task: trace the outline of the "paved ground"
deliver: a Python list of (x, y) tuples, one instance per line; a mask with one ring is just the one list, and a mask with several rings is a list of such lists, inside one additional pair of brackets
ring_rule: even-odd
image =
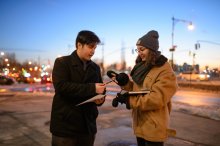
[[(0, 146), (50, 146), (51, 135), (49, 131), (49, 124), (52, 98), (53, 94), (51, 93), (44, 93), (40, 94), (28, 93), (16, 94), (8, 93), (0, 96)], [(171, 127), (176, 129), (177, 133), (176, 137), (169, 138), (165, 145), (168, 146), (220, 146), (220, 121), (217, 121), (200, 117), (190, 115), (177, 111), (173, 111), (171, 115)], [(118, 109), (111, 107), (111, 99), (112, 98), (108, 97), (106, 102), (100, 109), (100, 115), (97, 122), (98, 124), (98, 132), (96, 137), (95, 146), (136, 146), (135, 142), (136, 142), (131, 128), (131, 124), (130, 111), (127, 110), (122, 106)]]

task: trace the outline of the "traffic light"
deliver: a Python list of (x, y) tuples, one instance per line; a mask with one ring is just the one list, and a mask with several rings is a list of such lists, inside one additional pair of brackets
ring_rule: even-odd
[(196, 43), (195, 46), (195, 50), (198, 50), (200, 48), (200, 44), (198, 43)]
[(174, 52), (177, 46), (175, 44), (173, 47), (169, 49), (170, 52)]

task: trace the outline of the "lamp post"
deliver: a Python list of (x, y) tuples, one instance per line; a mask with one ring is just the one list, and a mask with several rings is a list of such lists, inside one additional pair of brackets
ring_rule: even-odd
[(1, 64), (0, 65), (1, 65), (0, 68), (0, 73), (3, 68), (4, 62), (3, 56), (6, 54), (3, 52), (2, 52), (0, 54), (1, 59), (0, 57)]
[(102, 75), (103, 77), (105, 73), (104, 62), (104, 44), (105, 46), (104, 42), (101, 42), (100, 44), (102, 47), (102, 56), (101, 67), (102, 71)]
[(173, 62), (174, 58), (174, 52), (177, 46), (175, 45), (174, 44), (174, 28), (176, 23), (179, 22), (187, 23), (188, 24), (188, 28), (189, 30), (193, 30), (194, 28), (193, 24), (192, 26), (192, 21), (185, 20), (181, 19), (179, 19), (172, 17), (172, 35), (171, 33), (172, 41), (172, 45), (169, 51), (171, 52), (171, 65), (173, 69), (174, 67), (174, 60)]

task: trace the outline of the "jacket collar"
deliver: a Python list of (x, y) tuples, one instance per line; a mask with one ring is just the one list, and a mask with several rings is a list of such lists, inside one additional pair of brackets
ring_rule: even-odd
[[(71, 61), (72, 65), (82, 65), (83, 67), (84, 64), (82, 60), (81, 60), (77, 54), (77, 51), (76, 50), (72, 52), (71, 57)], [(86, 62), (87, 65), (91, 64), (92, 61), (90, 60)]]
[(164, 56), (162, 55), (161, 54), (157, 60), (156, 59), (155, 66), (161, 67), (160, 66), (164, 65), (167, 61), (168, 59)]

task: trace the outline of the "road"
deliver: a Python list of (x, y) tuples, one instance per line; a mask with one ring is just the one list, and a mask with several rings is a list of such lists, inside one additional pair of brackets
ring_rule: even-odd
[[(188, 104), (192, 106), (209, 107), (220, 108), (220, 95), (219, 93), (207, 92), (201, 92), (200, 90), (180, 89), (179, 89), (172, 99), (175, 102), (181, 103)], [(120, 92), (120, 91), (119, 87), (113, 84), (111, 84), (107, 86), (107, 94), (114, 95), (116, 95), (116, 92)]]
[[(51, 84), (41, 85), (39, 84), (29, 85), (4, 86), (0, 86), (0, 146), (12, 146), (16, 145), (23, 146), (29, 145), (36, 146), (41, 146), (50, 145), (51, 135), (49, 131), (50, 117), (52, 98), (54, 94), (54, 90)], [(177, 130), (177, 136), (168, 140), (164, 146), (216, 146), (220, 145), (219, 135), (220, 137), (220, 119), (212, 120), (220, 117), (219, 105), (217, 110), (212, 110), (212, 108), (205, 106), (205, 100), (202, 100), (203, 106), (200, 104), (187, 104), (191, 102), (183, 102), (189, 97), (185, 98), (183, 96), (189, 96), (195, 99), (197, 98), (206, 99), (205, 95), (209, 95), (208, 98), (218, 98), (218, 95), (195, 91), (179, 90), (173, 98), (173, 110), (171, 114), (171, 127)], [(135, 146), (135, 138), (133, 134), (131, 124), (130, 111), (126, 109), (124, 105), (121, 105), (117, 108), (113, 108), (111, 105), (112, 98), (114, 98), (116, 93), (120, 90), (116, 85), (111, 84), (107, 87), (108, 93), (105, 104), (99, 109), (100, 115), (97, 120), (98, 130), (95, 146), (114, 146), (115, 142), (119, 143), (124, 146), (133, 144)], [(8, 93), (8, 97), (4, 95), (1, 93)], [(204, 95), (200, 97), (192, 95)]]
[[(191, 105), (192, 106), (202, 106), (209, 107), (220, 108), (220, 95), (219, 93), (205, 92), (201, 92), (198, 90), (182, 90), (180, 89), (175, 95), (172, 100), (175, 102), (177, 102)], [(0, 92), (3, 91), (8, 90), (14, 92), (49, 92), (53, 93), (54, 91), (53, 85), (51, 84), (14, 84), (16, 85), (8, 86), (0, 86)], [(107, 85), (107, 95), (111, 95), (116, 96), (116, 92), (120, 92), (120, 88), (115, 83), (111, 83)], [(216, 82), (212, 84), (219, 84)]]
[[(175, 110), (182, 110), (182, 111), (190, 114), (194, 114), (199, 116), (206, 117), (217, 120), (220, 120), (220, 95), (219, 93), (207, 92), (202, 92), (199, 90), (192, 90), (184, 89), (184, 90), (180, 88), (177, 93), (176, 93), (172, 99), (172, 100), (175, 105), (174, 111)], [(39, 92), (54, 93), (54, 89), (52, 84), (16, 84), (12, 86), (0, 86), (0, 92), (3, 91), (1, 94), (3, 95), (3, 92), (8, 91), (12, 92), (9, 94), (14, 94), (26, 92), (36, 93)], [(117, 92), (120, 92), (120, 88), (114, 83), (111, 83), (107, 84), (107, 95), (111, 96), (111, 98), (115, 97)], [(1, 100), (3, 100), (3, 98), (0, 99)]]
[(220, 94), (213, 93), (207, 92), (196, 91), (184, 90), (179, 90), (175, 95), (173, 98), (173, 101), (185, 103), (194, 106), (204, 106), (215, 107), (219, 107), (220, 109)]

